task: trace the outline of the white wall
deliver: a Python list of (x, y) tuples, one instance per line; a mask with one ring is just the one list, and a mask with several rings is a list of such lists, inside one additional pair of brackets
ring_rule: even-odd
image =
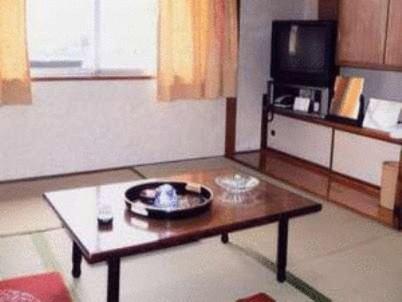
[(270, 61), (272, 20), (277, 19), (315, 19), (317, 16), (317, 0), (246, 0), (242, 2), (241, 16), (240, 39), (239, 83), (238, 96), (237, 119), (236, 151), (254, 150), (260, 147), (260, 127), (262, 108), (262, 96), (266, 91), (266, 83), (269, 79)]
[(35, 82), (33, 86), (34, 102), (32, 106), (6, 106), (0, 108), (0, 180), (6, 180), (100, 169), (146, 163), (219, 155), (224, 153), (225, 100), (207, 101), (179, 101), (171, 103), (159, 103), (155, 101), (155, 81), (149, 81), (105, 81), (57, 82)]
[(305, 0), (304, 3), (304, 19), (313, 20), (317, 20), (318, 18), (318, 0)]
[[(97, 81), (65, 82), (37, 82), (33, 83), (34, 105), (24, 107), (0, 107), (0, 181), (6, 180), (100, 169), (146, 163), (220, 155), (224, 154), (225, 124), (225, 101), (180, 101), (172, 103), (156, 103), (155, 98), (155, 81)], [(240, 54), (237, 129), (237, 150), (255, 149), (259, 147), (260, 132), (261, 100), (269, 74), (271, 21), (274, 19), (309, 18), (315, 15), (314, 0), (242, 0), (241, 13)]]
[(390, 100), (398, 101), (402, 102), (402, 72), (385, 71), (351, 68), (345, 68), (347, 67), (341, 69), (341, 74), (347, 76), (355, 76), (364, 77), (365, 79), (364, 89), (363, 93), (368, 101), (370, 97), (371, 98), (378, 98)]

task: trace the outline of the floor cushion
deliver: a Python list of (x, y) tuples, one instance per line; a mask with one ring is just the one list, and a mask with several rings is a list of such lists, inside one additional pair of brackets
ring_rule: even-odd
[(70, 294), (65, 286), (62, 278), (59, 273), (52, 272), (54, 273), (48, 273), (4, 280), (0, 281), (0, 302), (12, 302), (16, 301), (23, 302), (72, 302)]

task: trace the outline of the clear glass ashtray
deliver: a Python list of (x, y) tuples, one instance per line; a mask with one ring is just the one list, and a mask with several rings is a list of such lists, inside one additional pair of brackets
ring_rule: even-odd
[(237, 173), (235, 174), (220, 176), (215, 178), (215, 182), (221, 187), (230, 193), (242, 193), (250, 191), (254, 188), (259, 184), (259, 180), (257, 178), (247, 175)]

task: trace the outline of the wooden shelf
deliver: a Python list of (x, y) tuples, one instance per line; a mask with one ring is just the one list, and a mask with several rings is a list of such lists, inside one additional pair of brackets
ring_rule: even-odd
[(324, 199), (352, 210), (357, 213), (375, 220), (388, 226), (393, 226), (393, 211), (379, 206), (379, 188), (331, 172), (327, 169), (319, 167), (315, 165), (270, 149), (266, 150), (242, 153), (238, 153), (232, 157), (233, 159), (252, 168), (256, 169), (263, 173)]
[(402, 145), (402, 139), (395, 139), (391, 138), (387, 132), (354, 126), (339, 123), (330, 121), (317, 116), (305, 114), (301, 114), (290, 110), (275, 108), (274, 110), (274, 114), (280, 114), (280, 115), (300, 120), (325, 126), (338, 130), (347, 132), (379, 140), (400, 145)]

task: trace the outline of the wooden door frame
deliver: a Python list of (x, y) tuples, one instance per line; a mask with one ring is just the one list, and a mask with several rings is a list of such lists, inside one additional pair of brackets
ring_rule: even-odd
[[(236, 150), (236, 139), (237, 107), (237, 97), (226, 98), (226, 109), (225, 142), (225, 157), (231, 157), (235, 154)], [(240, 42), (240, 20), (241, 4), (241, 0), (237, 0), (237, 8), (238, 30), (238, 56), (240, 56), (240, 48), (239, 50)]]
[(394, 223), (394, 227), (399, 230), (402, 230), (402, 151), (401, 149), (399, 164), (398, 178), (396, 191), (395, 198), (394, 212), (394, 217), (393, 221)]

